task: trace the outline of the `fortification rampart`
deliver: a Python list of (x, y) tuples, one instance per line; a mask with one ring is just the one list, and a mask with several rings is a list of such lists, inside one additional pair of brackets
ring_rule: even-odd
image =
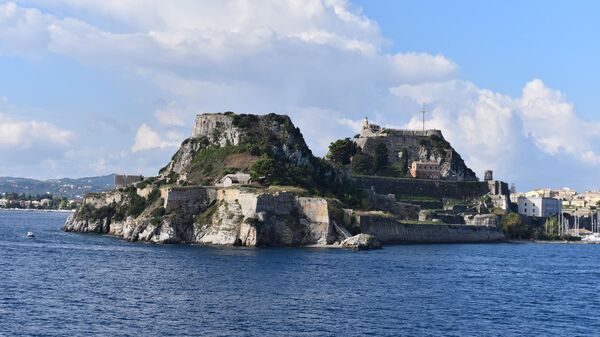
[(365, 215), (357, 216), (357, 222), (362, 233), (374, 235), (378, 240), (384, 243), (433, 243), (486, 242), (498, 242), (506, 240), (501, 229), (495, 226), (475, 225), (419, 224), (401, 223), (390, 217), (381, 217)]
[(100, 208), (109, 205), (113, 203), (120, 203), (123, 199), (123, 194), (118, 191), (109, 191), (111, 192), (99, 193), (90, 193), (86, 195), (83, 199), (83, 205), (89, 205), (95, 208)]
[(386, 194), (393, 194), (399, 196), (408, 196), (456, 199), (470, 199), (480, 197), (490, 192), (490, 187), (487, 182), (460, 182), (437, 180), (429, 180), (365, 176), (355, 176), (353, 179), (359, 188), (366, 189), (374, 189), (377, 193)]
[(217, 197), (217, 192), (214, 188), (206, 187), (172, 187), (168, 188), (161, 188), (161, 196), (164, 200), (164, 207), (166, 212), (170, 212), (176, 209), (180, 209), (191, 214), (199, 214), (209, 206)]

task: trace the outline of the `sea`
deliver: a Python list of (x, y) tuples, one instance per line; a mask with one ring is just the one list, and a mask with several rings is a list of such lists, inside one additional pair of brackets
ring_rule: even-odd
[[(60, 229), (69, 213), (0, 211), (0, 336), (587, 336), (600, 335), (600, 245), (523, 243), (390, 245), (381, 250), (356, 252), (340, 249), (298, 248), (235, 248), (134, 243), (105, 235), (66, 233)], [(25, 238), (28, 231), (35, 233), (35, 238)]]

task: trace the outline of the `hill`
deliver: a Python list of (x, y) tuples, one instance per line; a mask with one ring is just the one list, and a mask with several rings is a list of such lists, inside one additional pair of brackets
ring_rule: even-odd
[(443, 180), (452, 181), (478, 181), (477, 175), (465, 163), (460, 155), (443, 136), (441, 130), (426, 130), (422, 131), (389, 129), (370, 123), (365, 119), (361, 132), (352, 139), (348, 138), (335, 141), (330, 147), (328, 157), (339, 166), (348, 167), (353, 174), (375, 176), (398, 177), (410, 177), (409, 170), (413, 162), (435, 163), (439, 165), (440, 175)]
[(44, 180), (39, 180), (26, 178), (10, 177), (0, 177), (0, 193), (12, 193), (37, 195), (49, 193), (53, 195), (71, 198), (81, 197), (90, 192), (100, 192), (108, 190), (114, 187), (114, 174), (102, 176), (78, 178), (67, 178)]
[[(503, 236), (497, 227), (495, 215), (486, 215), (484, 226), (467, 226), (461, 215), (448, 216), (449, 226), (420, 222), (420, 205), (398, 202), (394, 193), (379, 194), (368, 184), (363, 186), (343, 168), (336, 167), (336, 162), (315, 157), (307, 146), (301, 133), (288, 116), (275, 114), (253, 115), (224, 112), (198, 115), (190, 138), (186, 139), (167, 165), (157, 175), (134, 185), (104, 193), (87, 194), (82, 205), (63, 227), (64, 231), (107, 233), (133, 241), (137, 240), (164, 243), (188, 242), (206, 244), (254, 246), (341, 245), (354, 234), (370, 234), (385, 242), (403, 241), (430, 242), (475, 242), (500, 240)], [(435, 149), (439, 146), (449, 157), (445, 157), (451, 170), (460, 169), (464, 163), (448, 144), (438, 141), (427, 145)], [(385, 146), (375, 144), (373, 160), (378, 168), (387, 169), (391, 160), (382, 160), (391, 150)], [(475, 183), (481, 185), (475, 197), (487, 194), (488, 183)], [(464, 167), (463, 177), (475, 176), (473, 172)], [(427, 187), (436, 188), (437, 182), (433, 181)]]
[(336, 193), (343, 188), (342, 180), (336, 169), (325, 160), (315, 157), (307, 145), (299, 129), (295, 127), (288, 116), (275, 114), (257, 115), (226, 113), (220, 113), (199, 115), (190, 138), (184, 141), (167, 166), (160, 170), (159, 180), (171, 184), (212, 186), (226, 174), (241, 172), (251, 174), (254, 181), (262, 180), (265, 185), (284, 185), (302, 187), (315, 194)]

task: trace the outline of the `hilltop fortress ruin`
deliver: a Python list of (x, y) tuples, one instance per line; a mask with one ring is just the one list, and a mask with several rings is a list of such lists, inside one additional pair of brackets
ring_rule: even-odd
[(433, 129), (421, 131), (413, 130), (391, 129), (383, 128), (378, 125), (370, 123), (366, 117), (360, 133), (355, 140), (356, 144), (365, 152), (370, 153), (374, 153), (377, 142), (384, 142), (388, 150), (388, 157), (390, 162), (406, 166), (410, 166), (413, 162), (422, 163), (433, 163), (439, 166), (439, 174), (443, 180), (458, 181), (477, 181), (477, 175), (469, 168), (468, 168), (461, 157), (444, 138), (440, 130)]
[(441, 173), (440, 179), (417, 179), (389, 176), (355, 176), (325, 160), (314, 157), (299, 130), (286, 115), (250, 115), (227, 112), (198, 115), (190, 138), (186, 139), (167, 165), (157, 175), (109, 192), (85, 196), (83, 206), (64, 224), (65, 231), (109, 233), (132, 241), (138, 240), (163, 243), (187, 242), (205, 244), (259, 246), (338, 245), (357, 234), (371, 235), (382, 242), (483, 242), (503, 240), (498, 217), (488, 211), (494, 207), (507, 208), (508, 189), (505, 183), (494, 181), (480, 182), (438, 130), (417, 131), (385, 129), (366, 121), (361, 132), (353, 141), (367, 154), (383, 142), (391, 164), (405, 165), (417, 161), (436, 163)]

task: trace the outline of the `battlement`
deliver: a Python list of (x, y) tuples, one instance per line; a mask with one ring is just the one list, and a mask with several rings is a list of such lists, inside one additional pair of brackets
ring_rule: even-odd
[(382, 133), (391, 136), (414, 136), (427, 137), (434, 136), (443, 137), (442, 134), (441, 130), (434, 129), (424, 130), (425, 131), (419, 130), (396, 129), (383, 129)]
[(368, 118), (365, 118), (361, 132), (359, 137), (377, 137), (394, 136), (425, 137), (436, 136), (443, 137), (441, 130), (434, 129), (422, 130), (396, 129), (391, 129), (383, 128), (376, 124), (369, 123)]

